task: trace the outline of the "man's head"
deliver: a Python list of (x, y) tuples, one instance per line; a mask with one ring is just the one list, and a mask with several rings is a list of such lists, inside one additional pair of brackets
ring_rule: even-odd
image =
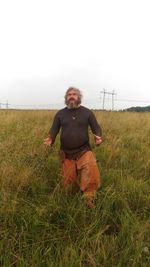
[(82, 95), (79, 89), (78, 89), (74, 87), (70, 87), (66, 92), (65, 97), (65, 103), (67, 107), (71, 109), (79, 107), (81, 103)]

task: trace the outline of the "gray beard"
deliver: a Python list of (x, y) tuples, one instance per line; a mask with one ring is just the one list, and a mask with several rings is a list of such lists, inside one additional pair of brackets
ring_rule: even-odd
[(79, 107), (80, 105), (81, 104), (77, 104), (73, 103), (75, 104), (67, 104), (67, 108), (70, 109), (75, 109)]
[(80, 106), (79, 101), (77, 101), (73, 103), (69, 103), (69, 101), (66, 101), (67, 108), (70, 109), (75, 109), (79, 107)]

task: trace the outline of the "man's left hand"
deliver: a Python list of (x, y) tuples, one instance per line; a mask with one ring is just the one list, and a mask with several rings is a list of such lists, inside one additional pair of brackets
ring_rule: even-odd
[(101, 137), (94, 134), (95, 139), (95, 143), (96, 145), (100, 145), (102, 142), (102, 138)]

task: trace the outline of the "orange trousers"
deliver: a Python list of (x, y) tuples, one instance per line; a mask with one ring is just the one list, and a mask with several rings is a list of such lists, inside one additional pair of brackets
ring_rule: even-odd
[(97, 190), (100, 187), (101, 183), (99, 170), (97, 165), (95, 155), (91, 152), (93, 151), (86, 151), (80, 158), (76, 160), (64, 159), (64, 160), (62, 164), (62, 175), (63, 179), (62, 180), (64, 189), (71, 189), (78, 188), (84, 193), (84, 197), (87, 198), (94, 198)]

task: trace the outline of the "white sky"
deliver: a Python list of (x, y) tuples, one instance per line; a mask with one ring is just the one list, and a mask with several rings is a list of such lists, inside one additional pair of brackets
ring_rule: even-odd
[[(96, 108), (102, 108), (102, 94), (99, 93), (104, 88), (110, 92), (114, 89), (117, 94), (114, 108), (118, 109), (133, 106), (150, 106), (150, 0), (144, 0), (53, 0), (0, 0), (0, 103), (6, 103), (7, 99), (10, 104), (19, 105), (49, 105), (53, 108), (58, 108), (63, 107), (64, 98), (64, 94), (67, 88), (74, 85), (83, 91), (83, 104), (89, 107)], [(111, 108), (111, 98), (106, 99), (105, 108)], [(122, 101), (120, 100), (129, 100), (146, 101), (144, 102), (134, 102)]]

